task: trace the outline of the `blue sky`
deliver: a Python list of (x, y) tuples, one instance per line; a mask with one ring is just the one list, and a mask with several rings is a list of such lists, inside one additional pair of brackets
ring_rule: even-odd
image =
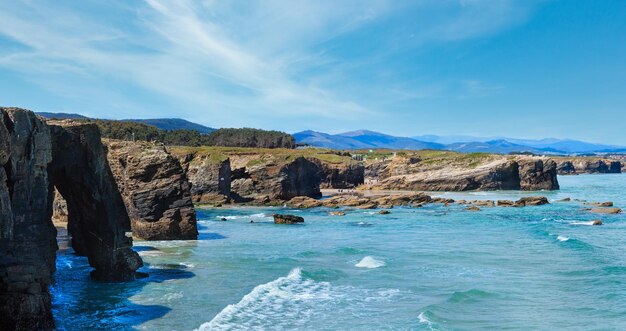
[(25, 107), (37, 111), (70, 112), (105, 118), (179, 117), (214, 127), (255, 127), (293, 132), (308, 129), (334, 133), (363, 128), (399, 135), (458, 134), (528, 138), (565, 137), (626, 145), (626, 1), (549, 0), (411, 0), (281, 0), (203, 0), (91, 1), (17, 0), (0, 2), (0, 105)]

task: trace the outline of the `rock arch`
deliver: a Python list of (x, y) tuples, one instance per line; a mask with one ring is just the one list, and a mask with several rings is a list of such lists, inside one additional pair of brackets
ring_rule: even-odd
[(101, 142), (100, 132), (94, 124), (75, 123), (69, 122), (62, 125), (50, 125), (52, 148), (52, 161), (47, 168), (50, 181), (50, 196), (54, 195), (53, 185), (67, 202), (68, 214), (68, 230), (72, 237), (72, 246), (77, 253), (88, 257), (90, 265), (96, 269), (93, 273), (96, 279), (119, 281), (129, 280), (135, 278), (135, 272), (141, 265), (141, 259), (132, 249), (132, 239), (125, 235), (130, 230), (130, 220), (123, 201), (108, 164), (105, 149)]
[(143, 264), (140, 258), (132, 249), (132, 239), (124, 236), (130, 229), (130, 221), (106, 159), (106, 152), (101, 142), (98, 128), (90, 124), (47, 125), (31, 111), (14, 108), (0, 108), (0, 324), (3, 328), (21, 330), (45, 330), (54, 328), (51, 307), (51, 298), (48, 289), (54, 274), (57, 247), (56, 231), (51, 219), (55, 185), (67, 201), (69, 228), (76, 240), (73, 245), (77, 252), (87, 256), (91, 265), (96, 269), (93, 274), (97, 279), (118, 281), (134, 279), (136, 270)]

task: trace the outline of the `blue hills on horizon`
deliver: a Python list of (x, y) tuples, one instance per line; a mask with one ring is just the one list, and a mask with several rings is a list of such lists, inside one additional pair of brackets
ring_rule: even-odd
[(521, 139), (502, 137), (494, 137), (490, 138), (467, 136), (448, 136), (426, 135), (411, 137), (399, 137), (367, 130), (360, 130), (337, 134), (330, 134), (308, 130), (293, 134), (298, 144), (335, 149), (373, 149), (377, 148), (390, 149), (424, 149), (449, 150), (466, 153), (480, 152), (505, 154), (526, 152), (535, 154), (556, 155), (608, 153), (626, 153), (626, 147), (611, 145), (590, 143), (576, 140), (549, 138), (535, 140), (531, 139)]
[[(602, 154), (617, 153), (626, 154), (626, 146), (591, 143), (577, 140), (549, 138), (539, 139), (520, 139), (505, 137), (481, 137), (462, 135), (451, 135), (447, 136), (433, 135), (424, 135), (409, 137), (395, 136), (368, 130), (359, 130), (336, 134), (331, 134), (309, 130), (292, 134), (298, 144), (316, 147), (345, 150), (364, 149), (377, 149), (418, 150), (422, 149), (449, 150), (466, 153), (480, 152), (506, 154), (527, 152), (535, 154), (556, 155), (587, 154)], [(212, 133), (216, 129), (178, 118), (156, 118), (152, 119), (131, 119), (121, 120), (148, 124), (164, 130), (176, 130), (181, 129), (194, 130), (204, 134)], [(49, 118), (56, 118), (89, 119), (88, 117), (78, 114), (40, 112), (36, 114)]]

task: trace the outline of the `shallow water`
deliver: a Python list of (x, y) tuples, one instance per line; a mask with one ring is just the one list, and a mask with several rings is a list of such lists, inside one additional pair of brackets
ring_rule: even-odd
[[(131, 283), (105, 284), (90, 281), (87, 261), (64, 250), (58, 254), (56, 282), (53, 287), (54, 313), (59, 329), (208, 330), (302, 329), (313, 330), (520, 330), (589, 329), (626, 330), (626, 219), (624, 215), (595, 215), (584, 211), (581, 202), (553, 203), (547, 206), (519, 208), (484, 208), (479, 212), (465, 211), (462, 206), (429, 205), (421, 209), (393, 208), (391, 215), (379, 215), (371, 211), (353, 210), (343, 217), (329, 216), (326, 209), (301, 211), (281, 208), (246, 208), (199, 210), (200, 239), (196, 241), (134, 242), (147, 265), (143, 270), (151, 276)], [(585, 175), (560, 178), (561, 192), (540, 192), (553, 200), (567, 197), (599, 201), (614, 201), (618, 207), (626, 207), (626, 175)], [(472, 199), (516, 198), (530, 193), (511, 192), (439, 194), (455, 198)], [(305, 217), (305, 225), (273, 225), (270, 215), (276, 212), (293, 213)], [(604, 226), (588, 226), (588, 221), (603, 219)]]

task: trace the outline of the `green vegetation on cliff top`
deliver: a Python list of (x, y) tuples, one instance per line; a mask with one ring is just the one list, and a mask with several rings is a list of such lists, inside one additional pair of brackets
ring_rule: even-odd
[(240, 129), (219, 129), (214, 131), (209, 134), (204, 134), (194, 130), (163, 130), (151, 125), (134, 122), (94, 119), (81, 120), (82, 121), (91, 122), (95, 124), (99, 127), (104, 138), (123, 140), (135, 140), (157, 142), (172, 146), (218, 146), (241, 147), (280, 148), (295, 148), (295, 139), (290, 135), (283, 132), (244, 128)]

